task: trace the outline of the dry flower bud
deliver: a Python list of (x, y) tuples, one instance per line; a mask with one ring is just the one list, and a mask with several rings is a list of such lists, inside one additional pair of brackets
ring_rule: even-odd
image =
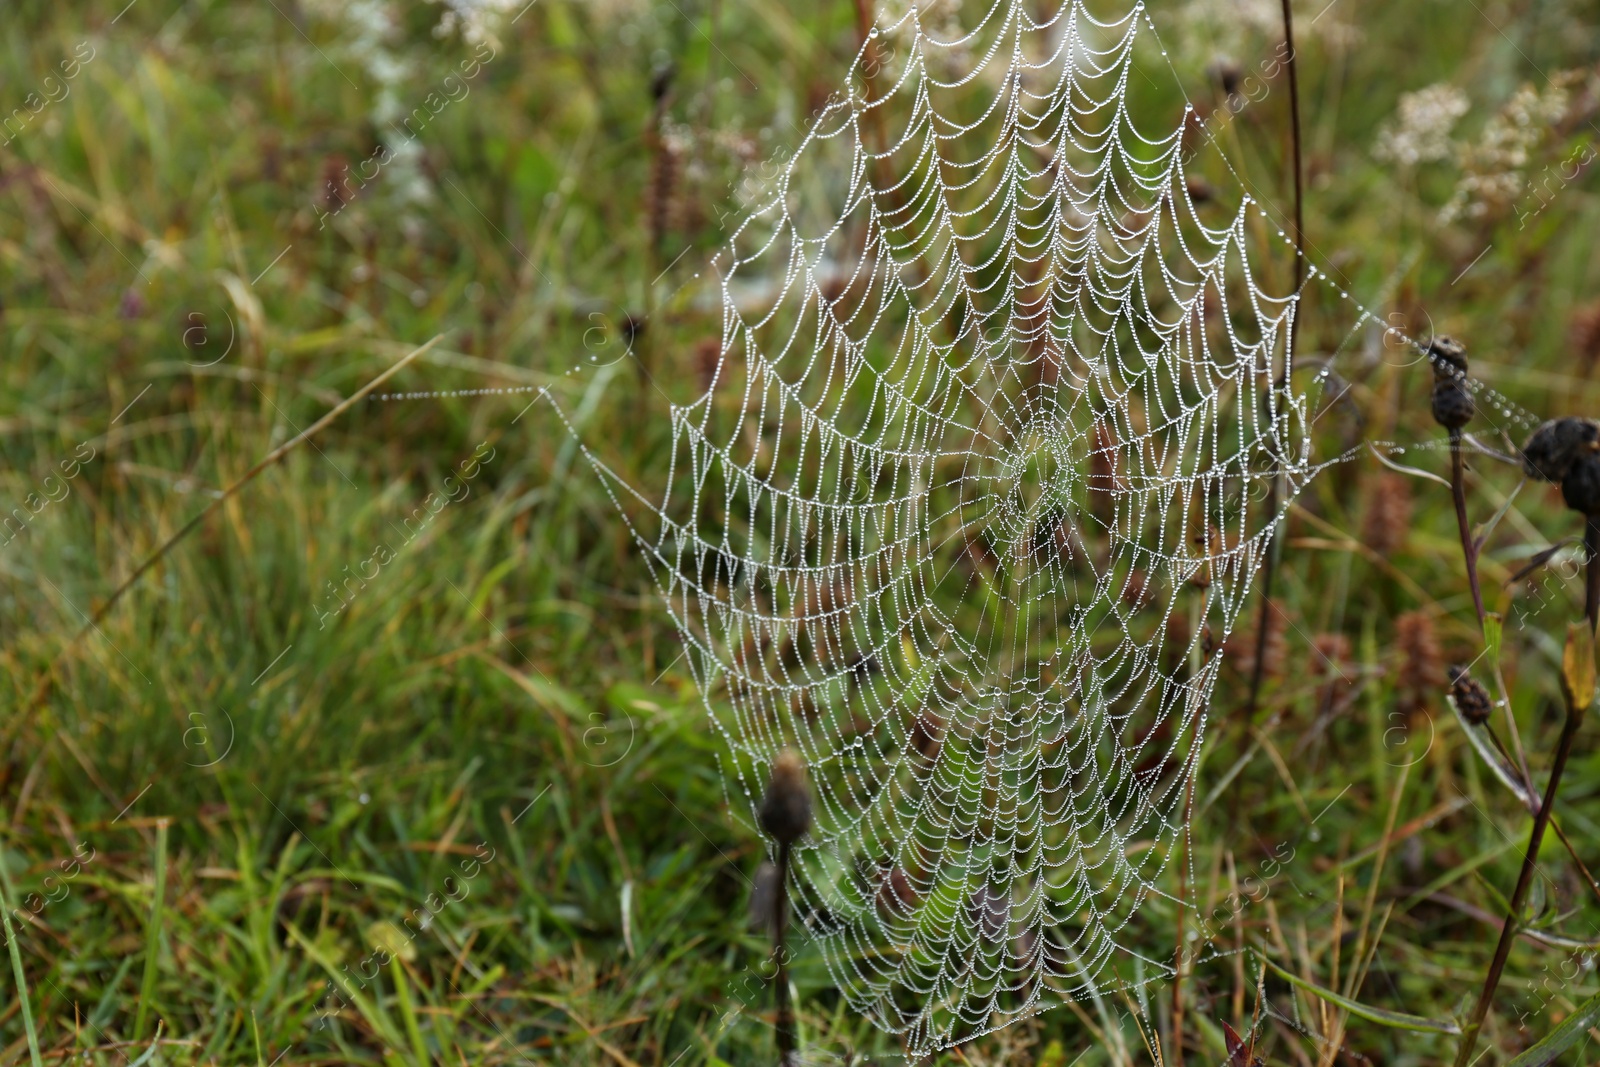
[(1465, 376), (1468, 369), (1468, 361), (1465, 347), (1459, 340), (1446, 336), (1438, 336), (1430, 342), (1428, 353), (1436, 378), (1444, 378), (1457, 379)]
[(1562, 496), (1568, 507), (1587, 516), (1600, 516), (1600, 455), (1590, 453), (1575, 461), (1561, 484)]
[(1448, 429), (1457, 430), (1469, 423), (1475, 413), (1475, 404), (1472, 396), (1464, 381), (1457, 379), (1437, 378), (1433, 387), (1430, 406), (1432, 414), (1436, 422)]
[(793, 749), (784, 749), (773, 762), (770, 781), (758, 815), (763, 829), (782, 844), (791, 844), (805, 834), (811, 824), (811, 799), (806, 779), (806, 767), (798, 755)]
[(1489, 719), (1493, 703), (1485, 687), (1473, 678), (1467, 668), (1462, 666), (1450, 666), (1447, 671), (1451, 683), (1450, 696), (1465, 720), (1474, 725), (1481, 725)]
[(1584, 456), (1594, 454), (1600, 447), (1600, 423), (1584, 418), (1566, 417), (1545, 422), (1530, 435), (1523, 447), (1523, 467), (1528, 477), (1554, 483), (1563, 483), (1574, 464)]

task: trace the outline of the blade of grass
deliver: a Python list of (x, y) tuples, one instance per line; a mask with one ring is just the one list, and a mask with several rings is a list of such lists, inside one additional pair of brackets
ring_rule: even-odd
[(334, 981), (341, 994), (347, 997), (378, 1037), (393, 1047), (400, 1047), (403, 1043), (399, 1034), (395, 1033), (391, 1020), (375, 1003), (351, 985), (348, 978), (320, 948), (309, 939), (292, 923), (284, 923), (283, 929), (311, 960), (323, 969)]
[[(1408, 779), (1411, 764), (1402, 767), (1393, 792), (1379, 849), (1377, 853), (1363, 908), (1355, 950), (1355, 959), (1361, 959), (1367, 950), (1371, 918), (1376, 904), (1377, 893), (1394, 833), (1396, 821)], [(1353, 995), (1356, 989), (1347, 983), (1346, 992)], [(1351, 981), (1356, 977), (1352, 968)]]
[(1585, 1035), (1586, 1031), (1600, 1019), (1600, 993), (1579, 1005), (1576, 1011), (1542, 1039), (1507, 1063), (1505, 1067), (1544, 1067), (1552, 1062)]
[(158, 969), (166, 875), (166, 860), (169, 826), (168, 819), (159, 819), (157, 823), (157, 835), (154, 892), (150, 917), (146, 930), (146, 955), (139, 1000), (131, 1039), (136, 1042), (143, 1040), (144, 1030), (154, 996)]
[(403, 1021), (414, 1050), (418, 1067), (429, 1067), (431, 1060), (418, 1021), (417, 1015), (410, 992), (408, 980), (402, 963), (398, 955), (392, 955), (390, 961), (392, 972)]
[(17, 989), (21, 1013), (33, 1067), (42, 1067), (41, 1054), (17, 938), (11, 917), (11, 901), (15, 896), (8, 870), (5, 865), (3, 853), (0, 853), (0, 914)]
[(128, 1067), (142, 1067), (153, 1059), (161, 1044), (161, 1036), (165, 1021), (158, 1020), (154, 1037), (149, 1048), (137, 1059), (129, 1063)]
[(1446, 1019), (1434, 1019), (1381, 1009), (1365, 1005), (1311, 982), (1281, 967), (1263, 954), (1262, 959), (1274, 972), (1292, 984), (1343, 1009), (1353, 1015), (1388, 1027), (1418, 1032), (1426, 1032), (1456, 1035), (1461, 1033), (1460, 1027), (1453, 1021)]

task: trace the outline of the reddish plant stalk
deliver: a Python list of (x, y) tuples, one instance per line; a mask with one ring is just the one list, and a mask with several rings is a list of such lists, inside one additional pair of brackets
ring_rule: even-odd
[(1465, 1029), (1454, 1067), (1466, 1067), (1477, 1042), (1478, 1036), (1506, 964), (1511, 946), (1516, 936), (1519, 918), (1532, 878), (1545, 830), (1550, 821), (1554, 802), (1570, 751), (1585, 710), (1569, 700), (1566, 716), (1543, 801), (1535, 816), (1528, 846), (1515, 888), (1509, 903), (1508, 913), (1477, 1004)]
[[(1298, 87), (1297, 52), (1295, 48), (1290, 0), (1281, 0), (1290, 94), (1291, 132), (1294, 202), (1294, 272), (1296, 309), (1303, 284), (1305, 267), (1304, 250), (1302, 167), (1302, 142)], [(1252, 671), (1245, 715), (1247, 725), (1255, 717), (1263, 676), (1276, 560), (1275, 535), (1269, 545), (1262, 587), (1262, 601), (1258, 620), (1255, 661)], [(1283, 375), (1273, 387), (1281, 390), (1287, 383), (1293, 370), (1296, 329), (1291, 326), (1286, 339), (1286, 355)], [(1276, 516), (1278, 502), (1278, 478), (1275, 470), (1268, 498), (1268, 514)]]
[(793, 1012), (789, 997), (786, 942), (788, 903), (787, 884), (790, 862), (790, 844), (786, 841), (779, 844), (778, 879), (775, 901), (775, 990), (776, 1012), (775, 1024), (777, 1049), (779, 1053), (779, 1067), (787, 1067), (796, 1060), (797, 1045)]

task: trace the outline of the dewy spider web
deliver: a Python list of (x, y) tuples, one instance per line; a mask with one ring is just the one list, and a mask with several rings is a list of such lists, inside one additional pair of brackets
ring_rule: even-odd
[[(792, 746), (808, 765), (816, 798), (814, 830), (797, 854), (798, 912), (848, 1001), (921, 1054), (991, 1030), (1070, 998), (1171, 973), (1166, 961), (1136, 958), (1132, 923), (1185, 834), (1182, 805), (1204, 734), (1222, 649), (1281, 516), (1312, 474), (1305, 397), (1280, 388), (1297, 294), (1272, 295), (1256, 283), (1248, 253), (1249, 197), (1234, 212), (1190, 197), (1182, 159), (1187, 122), (1155, 138), (1139, 129), (1130, 102), (1143, 5), (1100, 22), (1077, 0), (1037, 23), (1019, 0), (999, 0), (970, 35), (941, 41), (913, 10), (866, 42), (843, 95), (825, 108), (765, 199), (735, 233), (722, 272), (722, 354), (706, 394), (672, 411), (673, 457), (661, 495), (634, 488), (586, 449), (651, 566), (725, 747), (725, 778), (740, 807), (754, 809), (773, 757)], [(1266, 481), (1278, 475), (1286, 488), (1268, 514)]]

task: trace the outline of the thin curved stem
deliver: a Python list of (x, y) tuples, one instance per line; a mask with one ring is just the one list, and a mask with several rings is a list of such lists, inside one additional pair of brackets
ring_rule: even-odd
[[(1288, 51), (1286, 64), (1289, 78), (1294, 199), (1295, 287), (1297, 296), (1304, 281), (1305, 265), (1303, 237), (1302, 148), (1297, 63), (1290, 0), (1281, 0), (1281, 5), (1286, 47)], [(1291, 332), (1289, 357), (1291, 369), (1293, 358), (1293, 335)]]
[(1532, 878), (1546, 826), (1550, 823), (1554, 802), (1570, 751), (1585, 709), (1569, 705), (1543, 801), (1534, 821), (1518, 880), (1509, 903), (1508, 913), (1478, 1001), (1464, 1032), (1453, 1067), (1466, 1067), (1474, 1050), (1482, 1025), (1499, 983), (1520, 923), (1520, 915)]

